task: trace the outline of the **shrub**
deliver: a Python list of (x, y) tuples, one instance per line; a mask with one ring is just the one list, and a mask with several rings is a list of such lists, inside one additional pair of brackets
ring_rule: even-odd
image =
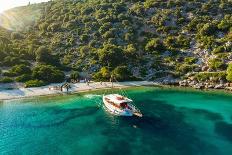
[(188, 64), (192, 64), (196, 62), (197, 60), (197, 58), (193, 57), (186, 57), (184, 60), (184, 62)]
[(110, 78), (111, 74), (108, 68), (106, 67), (102, 67), (99, 72), (98, 72), (93, 75), (93, 79), (97, 81), (108, 81)]
[(225, 48), (222, 46), (220, 46), (216, 48), (211, 52), (215, 54), (221, 53), (225, 51)]
[(150, 52), (155, 51), (160, 51), (164, 50), (164, 48), (163, 44), (160, 39), (156, 38), (155, 38), (151, 40), (146, 44), (145, 49), (145, 50)]
[(12, 67), (11, 72), (16, 74), (17, 75), (26, 74), (30, 74), (31, 72), (30, 66), (29, 68), (27, 65), (23, 64), (19, 65), (16, 65)]
[(204, 73), (199, 73), (195, 74), (195, 78), (199, 81), (203, 81), (210, 80), (210, 78), (214, 81), (216, 82), (222, 79), (226, 79), (226, 72), (206, 72)]
[(46, 63), (51, 64), (52, 60), (53, 61), (52, 57), (51, 52), (49, 49), (44, 46), (40, 46), (36, 51), (35, 54), (36, 52), (36, 61), (42, 63)]
[(8, 72), (3, 73), (4, 76), (13, 77), (24, 74), (30, 74), (31, 72), (31, 71), (30, 67), (29, 67), (24, 64), (20, 64), (22, 65), (16, 65), (11, 68)]
[(203, 25), (203, 28), (202, 26), (199, 32), (201, 36), (203, 36), (207, 35), (208, 36), (213, 34), (217, 31), (214, 30), (216, 30), (216, 26), (213, 24), (211, 24), (207, 23)]
[(118, 65), (123, 62), (124, 62), (125, 59), (124, 55), (124, 51), (120, 47), (113, 45), (109, 44), (105, 44), (103, 48), (101, 49), (99, 49), (98, 54), (100, 62), (102, 62), (103, 65), (113, 67)]
[(3, 75), (4, 76), (11, 77), (15, 77), (17, 75), (13, 72), (9, 71), (8, 72), (4, 72)]
[(23, 39), (25, 37), (23, 35), (17, 32), (12, 32), (11, 35), (11, 39), (14, 39), (12, 40), (17, 39)]
[(14, 79), (18, 82), (23, 82), (28, 81), (32, 79), (31, 75), (25, 74), (22, 75), (17, 77)]
[(209, 62), (209, 67), (214, 70), (223, 69), (227, 68), (226, 67), (226, 65), (223, 61), (223, 60), (216, 58), (215, 59), (211, 59)]
[(229, 64), (227, 70), (227, 74), (226, 79), (231, 82), (232, 82), (232, 64)]
[(181, 64), (183, 65), (180, 65), (177, 69), (178, 72), (183, 73), (191, 72), (195, 69), (197, 65)]
[(1, 79), (0, 78), (0, 83), (10, 83), (15, 81), (11, 78), (6, 77)]
[(38, 87), (46, 85), (46, 83), (41, 80), (30, 80), (26, 82), (25, 81), (25, 85), (26, 89), (28, 87)]
[(32, 72), (32, 77), (36, 79), (41, 80), (45, 82), (52, 83), (59, 82), (63, 82), (65, 77), (64, 73), (56, 68), (56, 67), (49, 65), (39, 65), (35, 67)]
[(112, 72), (112, 73), (116, 79), (116, 80), (120, 81), (127, 80), (131, 79), (132, 74), (130, 72), (127, 67), (128, 66), (119, 66), (115, 68)]
[(80, 76), (79, 72), (75, 71), (76, 72), (72, 72), (70, 75), (70, 78), (75, 80), (79, 78), (80, 78)]

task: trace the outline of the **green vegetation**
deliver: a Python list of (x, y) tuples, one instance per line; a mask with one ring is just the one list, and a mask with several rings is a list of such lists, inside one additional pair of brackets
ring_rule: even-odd
[(26, 82), (25, 81), (25, 85), (26, 89), (28, 87), (38, 87), (46, 85), (46, 83), (41, 80), (30, 80)]
[(118, 81), (130, 80), (133, 79), (132, 75), (128, 69), (127, 66), (119, 66), (115, 68), (112, 72), (112, 73)]
[(195, 78), (199, 81), (204, 81), (209, 80), (217, 82), (220, 80), (225, 80), (226, 78), (226, 72), (208, 72), (204, 73), (199, 73), (195, 75)]
[(11, 78), (6, 77), (1, 79), (0, 78), (0, 83), (10, 83), (15, 81)]
[(76, 80), (80, 78), (80, 76), (79, 72), (75, 71), (70, 74), (70, 79)]
[[(206, 65), (214, 72), (225, 72), (228, 64), (231, 59), (229, 57), (232, 51), (232, 1), (205, 1), (201, 0), (197, 1), (188, 1), (184, 0), (178, 1), (169, 0), (165, 1), (153, 0), (145, 0), (141, 1), (137, 0), (130, 1), (124, 0), (87, 0), (83, 1), (79, 0), (75, 1), (72, 0), (62, 1), (57, 0), (39, 4), (30, 5), (23, 7), (19, 7), (8, 11), (16, 17), (22, 16), (23, 20), (23, 24), (14, 24), (1, 16), (2, 21), (8, 22), (12, 31), (0, 27), (0, 67), (7, 67), (11, 69), (2, 73), (3, 77), (14, 77), (16, 81), (25, 82), (29, 80), (41, 80), (46, 83), (59, 82), (64, 80), (64, 71), (78, 71), (78, 74), (72, 73), (71, 78), (75, 79), (79, 77), (79, 72), (87, 72), (92, 75), (94, 80), (108, 80), (113, 73), (119, 81), (133, 79), (133, 74), (144, 79), (148, 77), (162, 77), (167, 76), (169, 72), (180, 78), (186, 74)], [(204, 57), (203, 51), (209, 52), (210, 61), (206, 63), (206, 58), (203, 59), (202, 64), (197, 64), (198, 60)], [(27, 13), (28, 18), (24, 17), (24, 13)], [(162, 75), (159, 71), (163, 71)], [(147, 75), (153, 73), (152, 76)]]
[(226, 69), (226, 66), (223, 60), (222, 59), (214, 58), (216, 59), (212, 59), (209, 61), (210, 63), (209, 67), (213, 69), (214, 70), (222, 70)]
[(64, 80), (64, 76), (65, 77), (63, 72), (54, 67), (50, 65), (38, 65), (40, 66), (36, 66), (33, 70), (32, 73), (32, 77), (35, 79), (41, 80), (47, 83), (58, 82), (62, 82)]
[(111, 73), (107, 67), (102, 67), (101, 70), (93, 75), (93, 79), (99, 81), (105, 81), (110, 79), (111, 75)]
[(232, 82), (232, 64), (229, 64), (228, 68), (227, 69), (227, 74), (226, 79), (231, 82)]

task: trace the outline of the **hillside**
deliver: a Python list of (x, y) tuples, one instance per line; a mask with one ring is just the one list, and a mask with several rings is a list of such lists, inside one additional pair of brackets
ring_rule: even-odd
[(18, 7), (5, 11), (4, 12), (0, 14), (0, 26), (1, 26), (7, 29), (17, 31), (21, 31), (27, 29), (28, 29), (35, 24), (35, 23), (40, 17), (42, 13), (41, 11), (42, 11), (46, 4), (45, 3), (42, 3), (38, 4), (31, 4), (26, 6)]
[[(21, 81), (26, 81), (30, 79), (37, 79), (46, 82), (56, 82), (62, 80), (61, 72), (58, 80), (50, 81), (46, 78), (40, 77), (36, 75), (40, 70), (43, 74), (46, 69), (56, 70), (55, 74), (60, 71), (69, 71), (88, 72), (96, 80), (108, 80), (112, 72), (120, 80), (127, 80), (137, 78), (141, 78), (147, 80), (157, 80), (161, 78), (168, 79), (186, 79), (191, 78), (193, 81), (204, 82), (209, 80), (217, 83), (222, 80), (226, 82), (232, 80), (231, 75), (226, 72), (228, 65), (232, 59), (232, 2), (215, 0), (211, 1), (198, 0), (192, 1), (181, 0), (177, 1), (167, 0), (168, 1), (150, 0), (106, 0), (64, 1), (59, 0), (41, 4), (37, 4), (36, 8), (41, 8), (42, 15), (33, 24), (19, 32), (12, 32), (9, 44), (3, 46), (8, 49), (4, 51), (0, 49), (2, 67), (13, 67), (4, 76), (20, 77), (24, 76), (28, 77)], [(29, 68), (27, 73), (22, 72), (17, 73), (16, 69), (21, 64)], [(22, 10), (31, 6), (27, 6), (22, 8)], [(31, 18), (30, 14), (27, 18)], [(4, 52), (8, 50), (12, 52)]]

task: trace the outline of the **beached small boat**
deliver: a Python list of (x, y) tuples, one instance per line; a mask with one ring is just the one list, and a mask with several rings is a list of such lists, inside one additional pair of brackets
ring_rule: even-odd
[(103, 102), (108, 111), (115, 115), (124, 116), (133, 116), (133, 115), (137, 116), (142, 117), (142, 113), (133, 105), (132, 104), (133, 101), (130, 99), (121, 95), (117, 94), (111, 94), (107, 95), (104, 95), (103, 98)]

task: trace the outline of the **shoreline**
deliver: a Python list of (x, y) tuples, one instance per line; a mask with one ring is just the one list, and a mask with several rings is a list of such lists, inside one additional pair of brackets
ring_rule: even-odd
[[(96, 91), (112, 89), (111, 84), (111, 82), (103, 82), (103, 84), (100, 84), (100, 82), (92, 82), (88, 85), (85, 83), (79, 83), (71, 84), (72, 89), (71, 87), (68, 92), (64, 91), (62, 92), (59, 90), (50, 90), (49, 87), (58, 86), (56, 85), (61, 85), (64, 83), (57, 83), (44, 86), (40, 87), (28, 88), (22, 88), (6, 90), (0, 90), (0, 102), (9, 100), (26, 99), (36, 97), (56, 96), (59, 95), (70, 95), (80, 93), (84, 93)], [(172, 89), (174, 88), (178, 90), (188, 90), (202, 92), (220, 93), (224, 93), (232, 95), (231, 91), (230, 90), (222, 89), (198, 89), (191, 87), (186, 87), (174, 85), (168, 85), (154, 82), (150, 81), (127, 81), (125, 82), (115, 82), (114, 85), (113, 89), (117, 89), (135, 87), (149, 86), (154, 87), (168, 88)]]
[[(100, 82), (92, 82), (88, 85), (85, 83), (81, 83), (71, 84), (71, 87), (68, 92), (64, 91), (56, 90), (50, 90), (49, 87), (57, 86), (58, 85), (62, 85), (63, 83), (50, 84), (50, 85), (40, 87), (28, 88), (22, 88), (7, 90), (0, 90), (0, 101), (10, 100), (17, 99), (21, 99), (34, 97), (45, 96), (50, 96), (70, 94), (87, 92), (90, 91), (104, 90), (111, 89), (111, 82), (103, 82), (101, 85)], [(127, 81), (125, 82), (115, 82), (113, 88), (126, 88), (130, 87), (149, 86), (162, 86), (158, 84), (150, 81)]]

